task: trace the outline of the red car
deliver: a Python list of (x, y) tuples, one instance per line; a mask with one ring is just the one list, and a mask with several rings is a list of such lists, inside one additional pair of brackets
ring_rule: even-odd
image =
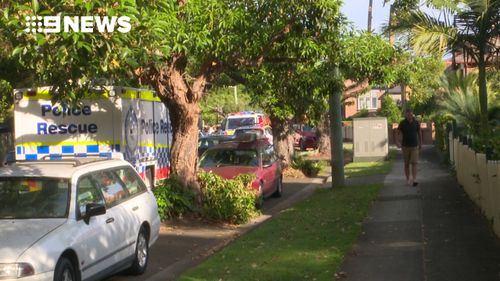
[(310, 128), (308, 129), (304, 128), (304, 130), (296, 129), (293, 137), (294, 139), (294, 146), (299, 147), (301, 151), (302, 150), (307, 150), (308, 148), (317, 149), (318, 147), (318, 141), (315, 130)]
[(264, 198), (271, 196), (280, 197), (282, 193), (282, 171), (281, 162), (276, 156), (272, 145), (266, 139), (260, 139), (249, 141), (238, 141), (223, 143), (210, 148), (201, 155), (200, 167), (206, 171), (211, 171), (227, 179), (231, 179), (240, 174), (249, 173), (253, 173), (257, 176), (251, 186), (260, 194), (256, 206), (261, 208)]

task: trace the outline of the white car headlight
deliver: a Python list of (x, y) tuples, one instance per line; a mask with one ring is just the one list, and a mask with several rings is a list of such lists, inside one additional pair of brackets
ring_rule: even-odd
[(15, 278), (19, 278), (29, 276), (34, 274), (34, 269), (32, 265), (28, 263), (12, 263), (4, 264), (0, 263), (0, 280), (4, 279)]

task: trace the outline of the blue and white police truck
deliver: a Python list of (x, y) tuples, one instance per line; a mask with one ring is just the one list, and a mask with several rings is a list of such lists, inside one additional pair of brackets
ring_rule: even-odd
[(99, 155), (103, 157), (108, 157), (117, 152), (122, 153), (125, 160), (129, 161), (137, 170), (149, 186), (156, 181), (167, 178), (170, 172), (170, 149), (172, 141), (172, 133), (168, 110), (155, 93), (149, 90), (113, 86), (103, 88), (99, 91), (91, 91), (76, 105), (65, 105), (51, 102), (51, 97), (50, 87), (45, 87), (14, 90), (15, 109), (14, 113), (15, 125), (14, 131), (15, 153), (16, 160), (61, 159), (67, 157), (84, 157)]

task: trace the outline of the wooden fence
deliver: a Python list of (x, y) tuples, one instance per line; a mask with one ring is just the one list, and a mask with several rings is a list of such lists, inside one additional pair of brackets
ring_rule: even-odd
[(500, 182), (499, 178), (500, 174), (500, 161), (495, 161), (487, 160), (486, 154), (477, 153), (466, 144), (465, 144), (458, 138), (453, 136), (453, 132), (449, 132), (448, 139), (449, 156), (450, 162), (454, 165), (458, 182), (460, 184), (471, 199), (483, 212), (487, 219), (493, 223), (493, 229), (497, 236), (500, 237)]

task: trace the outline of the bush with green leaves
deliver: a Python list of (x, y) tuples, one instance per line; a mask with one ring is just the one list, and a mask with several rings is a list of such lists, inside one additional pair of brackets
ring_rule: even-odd
[(255, 178), (255, 174), (243, 174), (229, 180), (221, 177), (211, 172), (206, 172), (202, 171), (198, 173), (198, 180), (200, 184), (203, 195), (202, 215), (210, 219), (235, 224), (242, 224), (247, 222), (256, 215), (256, 207), (257, 192), (250, 186)]
[(300, 156), (296, 156), (292, 161), (291, 164), (291, 168), (300, 170), (308, 177), (314, 177), (318, 175), (319, 173), (326, 165), (325, 161), (307, 160)]
[(494, 127), (490, 127), (490, 131), (485, 131), (473, 137), (471, 146), (476, 152), (483, 153), (487, 154), (488, 159), (493, 160), (500, 160), (500, 127), (498, 125)]
[(3, 80), (0, 79), (0, 123), (4, 122), (12, 113), (13, 96), (12, 92), (13, 90), (11, 86), (7, 81)]
[(386, 117), (389, 124), (398, 123), (400, 122), (402, 115), (400, 108), (397, 105), (391, 97), (387, 95), (385, 95), (382, 100), (382, 105), (380, 109), (378, 111), (378, 115)]
[(357, 118), (362, 118), (369, 117), (370, 115), (369, 110), (365, 108), (362, 109), (356, 113), (354, 117)]
[(162, 220), (165, 220), (182, 216), (189, 213), (193, 212), (195, 204), (194, 203), (195, 198), (193, 193), (182, 186), (178, 178), (174, 174), (171, 177), (161, 182), (157, 185), (153, 191), (157, 201), (159, 215)]

